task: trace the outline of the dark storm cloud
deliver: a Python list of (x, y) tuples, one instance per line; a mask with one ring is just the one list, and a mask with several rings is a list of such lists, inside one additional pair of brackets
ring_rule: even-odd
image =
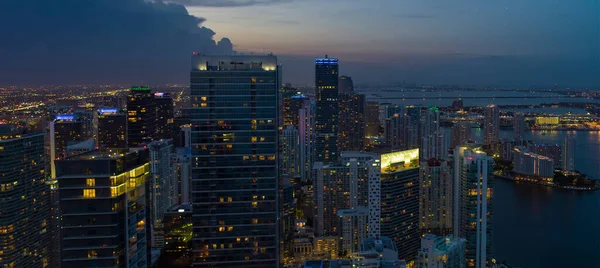
[(291, 2), (294, 0), (164, 0), (165, 2), (176, 3), (188, 6), (194, 6), (217, 7), (241, 7), (245, 6), (266, 5), (270, 5)]
[(37, 84), (42, 83), (84, 83), (119, 82), (132, 83), (179, 82), (187, 80), (191, 53), (194, 51), (216, 53), (231, 53), (233, 48), (231, 41), (225, 38), (217, 43), (212, 39), (215, 33), (210, 29), (200, 26), (204, 19), (191, 16), (182, 5), (137, 0), (1, 0), (0, 8), (0, 84), (17, 83)]

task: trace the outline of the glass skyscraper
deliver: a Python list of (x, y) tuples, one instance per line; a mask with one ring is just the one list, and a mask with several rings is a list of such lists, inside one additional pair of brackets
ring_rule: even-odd
[(196, 53), (192, 60), (191, 83), (191, 95), (192, 205), (194, 267), (278, 267), (278, 162), (276, 158), (278, 151), (278, 138), (280, 74), (276, 56), (208, 56)]
[(148, 87), (132, 87), (128, 96), (127, 107), (128, 120), (127, 129), (127, 143), (129, 147), (137, 147), (154, 139), (156, 135), (156, 103), (153, 95)]
[(315, 61), (315, 76), (316, 98), (316, 134), (315, 161), (328, 163), (337, 161), (338, 157), (337, 139), (338, 131), (337, 127), (338, 123), (338, 74), (339, 72), (338, 59), (326, 57), (324, 58), (317, 58)]

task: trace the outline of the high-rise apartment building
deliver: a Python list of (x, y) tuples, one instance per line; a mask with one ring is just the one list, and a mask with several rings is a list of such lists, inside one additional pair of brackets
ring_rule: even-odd
[(281, 104), (280, 106), (282, 114), (281, 113), (282, 126), (289, 126), (287, 125), (298, 126), (294, 124), (294, 119), (296, 115), (294, 113), (294, 108), (292, 103), (293, 101), (293, 97), (297, 96), (298, 92), (296, 88), (293, 88), (291, 84), (287, 83), (281, 87), (280, 95)]
[(548, 157), (530, 152), (526, 147), (518, 146), (513, 148), (514, 169), (513, 170), (518, 173), (526, 175), (532, 175), (544, 178), (551, 182), (554, 175), (554, 163), (552, 159)]
[(67, 155), (67, 147), (70, 143), (79, 142), (84, 139), (83, 132), (83, 124), (74, 114), (60, 114), (56, 116), (54, 121), (50, 122), (50, 156), (51, 176), (55, 178), (55, 168), (54, 161), (57, 159), (64, 159)]
[(485, 268), (487, 260), (492, 258), (492, 202), (494, 178), (493, 171), (493, 158), (480, 151), (466, 147), (457, 147), (454, 151), (454, 189), (453, 193), (454, 203), (454, 214), (453, 233), (454, 237), (461, 237), (466, 239), (466, 257), (467, 267)]
[(162, 248), (164, 244), (163, 219), (164, 213), (176, 203), (173, 198), (176, 182), (174, 176), (172, 157), (173, 145), (172, 140), (163, 140), (154, 141), (148, 144), (150, 159), (150, 169), (151, 175), (150, 180), (147, 184), (148, 203), (148, 216), (149, 232), (151, 236), (151, 248)]
[(365, 151), (365, 95), (343, 93), (338, 96), (339, 100), (338, 131), (338, 146), (340, 151)]
[(465, 144), (471, 140), (471, 125), (468, 123), (460, 122), (462, 123), (457, 123), (452, 127), (451, 132), (451, 143), (450, 148), (454, 149), (458, 146), (461, 146)]
[(280, 76), (276, 56), (211, 56), (195, 53), (192, 59), (191, 81), (192, 169), (192, 206), (194, 233), (193, 242), (195, 267), (275, 267), (279, 264), (278, 203), (278, 141)]
[(316, 58), (315, 64), (316, 121), (315, 161), (327, 163), (335, 163), (338, 158), (338, 112), (339, 108), (338, 99), (338, 74), (339, 72), (338, 59), (325, 57), (326, 58)]
[(498, 106), (494, 104), (490, 104), (484, 108), (484, 144), (490, 146), (495, 144), (499, 142), (499, 129), (500, 125), (499, 110)]
[(173, 197), (177, 204), (191, 204), (191, 164), (192, 166), (191, 148), (187, 147), (179, 147), (175, 149), (175, 154), (173, 155), (175, 183), (174, 190), (174, 197)]
[(576, 144), (576, 140), (575, 138), (571, 136), (567, 136), (564, 141), (563, 150), (562, 165), (563, 163), (563, 170), (568, 171), (575, 171), (575, 162)]
[(399, 259), (404, 259), (408, 262), (413, 262), (418, 254), (420, 240), (419, 225), (419, 149), (412, 149), (410, 150), (400, 151), (381, 155), (381, 197), (380, 201), (381, 207), (381, 236), (386, 236), (392, 239), (395, 243), (398, 250)]
[(430, 158), (426, 161), (422, 161), (420, 165), (420, 191), (419, 195), (420, 203), (420, 225), (421, 233), (433, 233), (439, 235), (446, 235), (452, 233), (453, 201), (452, 193), (453, 189), (453, 183), (451, 169), (447, 161)]
[(51, 218), (50, 195), (50, 186), (46, 184), (48, 174), (47, 159), (44, 153), (44, 133), (29, 133), (10, 124), (0, 125), (0, 166), (0, 210), (3, 214), (0, 218), (0, 267), (49, 267), (55, 263), (51, 258), (54, 244), (50, 240), (54, 221)]
[(299, 172), (302, 180), (305, 181), (311, 178), (312, 174), (312, 169), (315, 158), (315, 110), (316, 112), (315, 102), (307, 99), (306, 98), (298, 112), (298, 127), (300, 143), (300, 163)]
[(440, 159), (446, 159), (448, 152), (444, 132), (440, 130), (440, 115), (439, 110), (436, 106), (432, 106), (423, 114), (422, 123), (422, 131), (421, 144), (420, 148), (421, 150), (420, 155), (422, 159), (426, 160), (431, 158)]
[(299, 93), (290, 97), (289, 103), (289, 107), (286, 107), (284, 111), (284, 117), (285, 115), (284, 121), (285, 125), (291, 125), (299, 129), (299, 111), (303, 108), (306, 101), (310, 101), (308, 97), (304, 95)]
[(174, 121), (174, 109), (173, 100), (169, 93), (159, 92), (154, 93), (154, 100), (156, 107), (156, 115), (155, 119), (156, 125), (156, 130), (155, 139), (168, 139), (172, 138), (172, 134)]
[(353, 209), (343, 209), (337, 211), (337, 215), (340, 221), (339, 228), (339, 234), (342, 253), (345, 252), (348, 257), (360, 251), (360, 246), (365, 238), (367, 238), (368, 220), (369, 212), (368, 207), (364, 206)]
[(301, 150), (299, 133), (295, 127), (289, 124), (281, 133), (280, 141), (281, 149), (281, 161), (280, 165), (282, 175), (286, 175), (291, 178), (295, 177), (300, 175), (300, 167), (302, 164), (300, 161), (300, 152)]
[(555, 143), (531, 143), (533, 144), (528, 144), (527, 148), (533, 153), (541, 155), (548, 157), (552, 159), (554, 163), (554, 168), (562, 168), (562, 155), (563, 149), (561, 144)]
[(61, 234), (61, 267), (149, 267), (148, 236), (147, 232), (148, 224), (146, 196), (146, 184), (150, 179), (150, 168), (148, 150), (131, 151), (112, 149), (110, 150), (98, 150), (56, 161), (57, 177), (60, 200)]
[(152, 141), (156, 136), (156, 105), (155, 98), (149, 87), (132, 87), (127, 98), (127, 118), (128, 122), (127, 127), (127, 139), (128, 147), (138, 147), (143, 144)]
[(365, 134), (368, 137), (375, 137), (379, 136), (380, 129), (379, 110), (379, 103), (374, 101), (367, 101), (365, 111), (365, 121), (366, 125)]
[(419, 252), (419, 268), (463, 268), (466, 266), (465, 253), (465, 248), (466, 240), (463, 238), (455, 238), (451, 235), (445, 236), (437, 236), (433, 234), (425, 234), (421, 240), (421, 248)]
[(525, 125), (525, 118), (523, 113), (515, 113), (513, 117), (513, 129), (514, 139), (517, 140), (522, 140), (524, 139)]
[(120, 110), (116, 108), (100, 108), (98, 111), (98, 125), (97, 146), (100, 148), (127, 148), (127, 117), (125, 113), (120, 112)]
[(348, 76), (340, 76), (339, 79), (339, 94), (354, 94), (354, 86), (352, 78)]

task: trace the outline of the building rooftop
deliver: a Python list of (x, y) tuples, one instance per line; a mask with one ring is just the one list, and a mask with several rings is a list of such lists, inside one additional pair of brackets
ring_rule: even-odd
[(82, 160), (103, 159), (118, 159), (123, 157), (130, 152), (134, 152), (141, 149), (101, 149), (99, 150), (95, 150), (81, 154), (69, 157), (64, 160)]
[(192, 71), (252, 71), (250, 70), (259, 71), (275, 71), (277, 68), (277, 57), (272, 55), (266, 55), (262, 56), (256, 55), (207, 55), (200, 53), (194, 53), (192, 59)]

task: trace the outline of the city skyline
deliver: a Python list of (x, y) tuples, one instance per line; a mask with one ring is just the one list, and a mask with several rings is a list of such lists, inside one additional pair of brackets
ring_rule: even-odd
[[(283, 66), (284, 81), (299, 84), (312, 84), (312, 73), (307, 71), (314, 58), (327, 54), (339, 58), (342, 66), (339, 74), (352, 76), (357, 84), (396, 84), (405, 82), (431, 85), (454, 84), (469, 86), (499, 86), (522, 87), (535, 86), (600, 87), (600, 52), (599, 17), (592, 11), (600, 9), (599, 2), (581, 2), (575, 3), (528, 1), (509, 1), (473, 4), (465, 1), (456, 1), (450, 4), (415, 1), (387, 1), (342, 3), (338, 0), (325, 2), (303, 1), (209, 1), (179, 0), (159, 1), (127, 0), (110, 3), (103, 1), (89, 1), (79, 5), (65, 0), (51, 3), (39, 0), (25, 2), (11, 0), (0, 3), (0, 35), (9, 37), (0, 46), (0, 70), (8, 74), (0, 80), (0, 84), (120, 83), (138, 84), (167, 83), (183, 83), (187, 80), (184, 74), (191, 52), (228, 54), (234, 51), (261, 54), (272, 52), (278, 55)], [(20, 71), (29, 69), (30, 76)]]

